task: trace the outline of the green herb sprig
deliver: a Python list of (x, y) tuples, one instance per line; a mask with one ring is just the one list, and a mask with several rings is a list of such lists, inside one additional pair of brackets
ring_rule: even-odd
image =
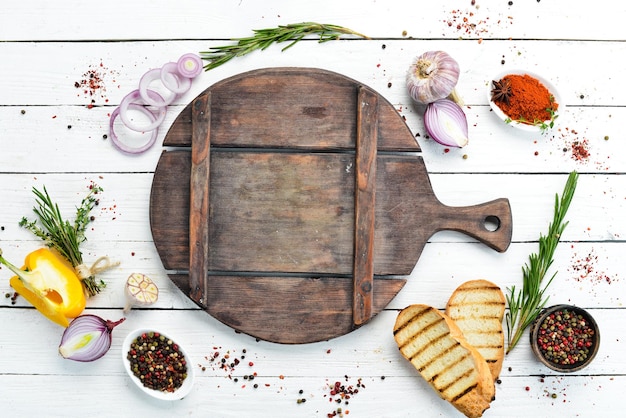
[(211, 47), (209, 51), (200, 52), (201, 59), (209, 62), (204, 67), (206, 72), (221, 65), (236, 57), (245, 55), (256, 50), (264, 50), (274, 43), (291, 42), (280, 51), (285, 51), (308, 35), (319, 35), (319, 43), (340, 39), (341, 35), (346, 34), (369, 39), (368, 37), (352, 30), (341, 26), (329, 24), (321, 24), (313, 22), (304, 22), (294, 24), (282, 25), (272, 28), (253, 30), (254, 35), (249, 37), (231, 39), (237, 43), (230, 45)]
[[(24, 216), (18, 224), (25, 228), (44, 241), (47, 246), (56, 250), (70, 262), (75, 268), (83, 264), (82, 253), (79, 248), (80, 244), (86, 241), (85, 230), (91, 219), (90, 213), (98, 200), (96, 195), (103, 190), (100, 186), (92, 184), (88, 193), (76, 210), (76, 217), (73, 223), (64, 219), (57, 204), (53, 202), (44, 185), (43, 192), (35, 188), (31, 189), (36, 197), (36, 206), (33, 210), (42, 226), (38, 225), (37, 220), (29, 220)], [(80, 277), (89, 297), (98, 293), (107, 285), (101, 280), (97, 282), (94, 274), (87, 277)]]
[(546, 236), (540, 235), (539, 242), (539, 252), (529, 255), (529, 262), (522, 267), (523, 279), (523, 286), (521, 291), (517, 290), (515, 286), (511, 287), (506, 297), (509, 308), (506, 318), (508, 343), (507, 354), (516, 346), (526, 328), (531, 325), (547, 302), (549, 297), (544, 297), (545, 292), (557, 273), (553, 274), (542, 288), (542, 283), (547, 272), (552, 264), (555, 250), (568, 223), (564, 221), (567, 212), (574, 195), (579, 174), (574, 170), (569, 175), (560, 200), (558, 194), (555, 198), (554, 217)]

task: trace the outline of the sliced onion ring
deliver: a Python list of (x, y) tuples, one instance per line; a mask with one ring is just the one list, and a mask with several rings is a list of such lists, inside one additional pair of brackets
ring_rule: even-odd
[(468, 144), (468, 125), (466, 117), (461, 107), (451, 100), (447, 99), (441, 99), (428, 104), (424, 117), (425, 128), (432, 139), (441, 144), (447, 146), (461, 148)]
[(188, 78), (194, 78), (200, 74), (202, 70), (202, 62), (199, 56), (195, 54), (189, 53), (180, 57), (177, 64), (178, 73), (182, 76)]
[(171, 94), (165, 99), (161, 98), (161, 100), (156, 99), (148, 93), (149, 89), (148, 88), (153, 81), (161, 79), (161, 69), (153, 69), (145, 73), (140, 80), (139, 85), (139, 94), (144, 103), (151, 106), (158, 107), (162, 107), (167, 106), (173, 102), (176, 97), (176, 93)]
[[(134, 90), (123, 98), (119, 106), (120, 112), (119, 116), (126, 127), (137, 132), (145, 132), (153, 130), (159, 127), (165, 118), (166, 114), (166, 106), (158, 107), (158, 114), (151, 124), (144, 126), (139, 125), (133, 122), (128, 116), (128, 108), (131, 103), (136, 103), (138, 99), (141, 99), (140, 93), (138, 89)], [(159, 99), (164, 103), (162, 96), (153, 90), (147, 90), (147, 94), (155, 100)], [(149, 113), (153, 113), (147, 109), (146, 109)]]
[[(114, 130), (114, 123), (116, 119), (120, 114), (120, 106), (113, 111), (110, 117), (109, 130), (110, 137), (114, 145), (121, 151), (131, 154), (136, 154), (144, 152), (152, 146), (156, 141), (158, 134), (158, 128), (152, 129), (149, 140), (144, 144), (138, 147), (131, 147), (121, 142), (118, 138)], [(139, 111), (147, 115), (153, 122), (156, 121), (156, 116), (145, 107), (134, 103), (129, 103), (128, 108)]]
[(178, 72), (177, 62), (171, 62), (163, 65), (161, 69), (161, 80), (165, 87), (177, 94), (181, 94), (185, 93), (190, 89), (191, 85), (191, 79), (186, 77), (181, 76)]

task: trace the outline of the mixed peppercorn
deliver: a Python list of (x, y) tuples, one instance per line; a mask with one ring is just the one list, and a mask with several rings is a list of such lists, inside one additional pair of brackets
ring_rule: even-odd
[(537, 334), (537, 346), (547, 361), (556, 365), (563, 366), (573, 366), (585, 362), (590, 355), (594, 342), (595, 331), (588, 320), (581, 314), (565, 308), (556, 311), (546, 316), (540, 325)]
[(186, 359), (176, 343), (164, 336), (156, 332), (144, 333), (138, 337), (131, 343), (127, 358), (130, 363), (130, 368), (134, 375), (139, 378), (144, 386), (151, 389), (166, 392), (172, 392), (181, 387), (187, 375), (187, 368)]

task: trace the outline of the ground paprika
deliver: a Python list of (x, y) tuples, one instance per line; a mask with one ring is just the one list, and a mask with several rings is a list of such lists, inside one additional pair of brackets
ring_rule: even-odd
[(497, 105), (511, 120), (532, 125), (543, 123), (552, 119), (559, 106), (551, 92), (539, 81), (535, 78), (527, 74), (510, 74), (503, 77), (499, 82), (500, 85), (504, 85), (508, 89), (506, 97), (493, 95), (493, 100)]

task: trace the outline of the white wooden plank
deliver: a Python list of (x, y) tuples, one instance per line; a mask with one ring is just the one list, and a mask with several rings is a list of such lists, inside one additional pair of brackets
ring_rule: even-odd
[[(626, 155), (621, 137), (621, 122), (626, 116), (626, 107), (568, 107), (557, 128), (543, 135), (523, 132), (499, 122), (487, 106), (472, 106), (465, 109), (469, 123), (469, 144), (461, 149), (452, 149), (436, 143), (427, 137), (421, 113), (399, 106), (422, 151), (429, 172), (466, 172), (470, 173), (567, 172), (574, 170), (587, 173), (617, 173), (626, 171)], [(0, 155), (0, 172), (55, 172), (95, 173), (110, 172), (153, 172), (163, 149), (162, 143), (169, 127), (181, 110), (182, 106), (171, 107), (154, 146), (142, 155), (130, 155), (119, 152), (108, 139), (108, 119), (111, 107), (90, 109), (74, 106), (0, 107), (0, 124), (4, 131), (0, 141), (3, 151)], [(582, 143), (589, 156), (582, 159), (573, 147), (576, 142)], [(116, 125), (117, 133), (125, 140), (129, 139), (129, 132)], [(138, 143), (144, 143), (144, 139), (137, 138)], [(27, 113), (20, 114), (23, 107)]]
[[(480, 43), (472, 41), (419, 39), (405, 40), (384, 39), (331, 42), (320, 44), (314, 41), (299, 43), (283, 53), (278, 45), (235, 59), (194, 79), (191, 90), (175, 102), (184, 105), (209, 86), (227, 77), (257, 68), (286, 66), (315, 67), (337, 72), (369, 85), (405, 111), (413, 110), (405, 85), (405, 75), (413, 58), (429, 50), (444, 50), (457, 60), (461, 69), (457, 90), (468, 106), (487, 105), (491, 79), (506, 69), (525, 69), (540, 74), (558, 87), (566, 106), (624, 106), (624, 90), (615, 74), (626, 72), (626, 63), (617, 60), (608, 65), (596, 65), (590, 78), (588, 67), (581, 65), (580, 50), (592, 50), (598, 56), (623, 56), (626, 52), (624, 42), (582, 41), (543, 41), (491, 40)], [(158, 68), (188, 52), (198, 53), (211, 47), (231, 43), (227, 41), (193, 41), (37, 43), (0, 42), (0, 81), (3, 89), (0, 105), (67, 105), (88, 106), (94, 99), (97, 106), (117, 105), (126, 94), (137, 88), (141, 76), (151, 68)], [(90, 72), (97, 74), (100, 88), (82, 89), (74, 85), (88, 79)], [(51, 57), (43, 65), (41, 57)]]
[[(350, 399), (348, 405), (330, 401), (327, 386), (335, 381), (344, 382), (344, 376), (339, 373), (314, 380), (296, 377), (283, 379), (271, 378), (264, 379), (263, 387), (255, 389), (249, 387), (243, 388), (222, 378), (202, 378), (189, 396), (181, 401), (166, 403), (147, 398), (127, 380), (109, 376), (81, 376), (81, 391), (74, 392), (66, 402), (58, 402), (59, 398), (68, 399), (68, 392), (62, 388), (76, 387), (76, 377), (26, 376), (0, 376), (0, 384), (7, 390), (2, 409), (7, 416), (28, 416), (39, 414), (56, 418), (78, 417), (87, 414), (91, 417), (135, 417), (139, 414), (160, 417), (195, 415), (213, 418), (260, 417), (325, 417), (340, 408), (346, 417), (365, 417), (370, 416), (408, 418), (419, 416), (427, 418), (461, 416), (456, 410), (440, 398), (418, 377), (386, 377), (383, 381), (378, 377), (361, 379), (366, 388)], [(591, 408), (595, 414), (608, 417), (619, 416), (614, 400), (619, 398), (626, 383), (623, 376), (601, 376), (590, 378), (544, 378), (527, 376), (508, 378), (498, 385), (496, 399), (484, 416), (489, 417), (511, 417), (544, 416), (563, 417), (576, 416)], [(37, 403), (20, 394), (24, 392), (37, 394)], [(307, 399), (305, 403), (296, 403), (301, 398)], [(348, 382), (356, 382), (358, 378), (350, 378)]]
[[(492, 2), (478, 1), (472, 6), (470, 0), (457, 0), (425, 5), (408, 5), (398, 0), (379, 2), (373, 0), (335, 2), (331, 0), (322, 0), (314, 3), (274, 1), (262, 2), (234, 0), (224, 1), (185, 0), (173, 3), (167, 0), (126, 2), (119, 0), (108, 1), (105, 7), (91, 7), (86, 10), (84, 3), (76, 0), (65, 1), (53, 6), (42, 0), (29, 0), (7, 5), (0, 19), (0, 38), (10, 40), (91, 40), (114, 39), (225, 39), (250, 35), (252, 30), (305, 21), (314, 21), (343, 25), (373, 37), (455, 38), (546, 39), (623, 39), (621, 18), (624, 14), (624, 5), (604, 0), (594, 3), (593, 7), (581, 0), (568, 1), (566, 7), (557, 2)], [(50, 19), (51, 15), (59, 18)]]
[[(512, 286), (519, 288), (522, 284), (522, 266), (527, 263), (529, 254), (539, 251), (536, 243), (513, 243), (506, 253), (500, 254), (481, 245), (443, 242), (433, 242), (427, 244), (413, 271), (407, 278), (407, 283), (398, 295), (388, 305), (388, 309), (400, 309), (412, 303), (425, 303), (443, 309), (452, 291), (464, 281), (483, 278), (494, 282), (505, 291)], [(558, 273), (546, 293), (552, 304), (569, 303), (582, 307), (623, 309), (626, 290), (626, 280), (621, 270), (617, 267), (623, 251), (619, 243), (596, 243), (564, 242), (558, 247), (550, 274)], [(109, 254), (121, 266), (98, 275), (108, 285), (105, 290), (88, 301), (88, 308), (121, 309), (125, 306), (124, 283), (132, 272), (141, 272), (152, 278), (159, 288), (159, 301), (152, 307), (160, 309), (195, 309), (196, 307), (171, 281), (163, 268), (151, 243), (100, 242), (97, 247), (109, 249), (100, 254)], [(40, 245), (37, 241), (15, 245), (0, 241), (5, 257), (19, 265), (27, 253)], [(0, 290), (1, 294), (12, 293), (7, 280), (13, 275), (3, 266), (0, 270)], [(12, 307), (10, 299), (0, 298), (0, 307)], [(15, 307), (27, 307), (28, 303), (19, 297)], [(89, 251), (87, 260), (93, 261), (98, 253)]]
[[(32, 209), (35, 203), (32, 187), (41, 189), (45, 186), (67, 218), (74, 219), (76, 206), (87, 192), (87, 188), (92, 181), (102, 186), (101, 203), (93, 211), (95, 219), (87, 233), (88, 245), (110, 241), (119, 242), (151, 241), (149, 214), (149, 197), (152, 177), (150, 173), (127, 174), (123, 173), (83, 174), (0, 174), (0, 201), (11, 202), (0, 214), (0, 224), (6, 227), (0, 233), (0, 237), (19, 241), (33, 239), (31, 234), (15, 225), (24, 216), (33, 219)], [(501, 197), (509, 198), (513, 217), (513, 241), (536, 241), (540, 233), (544, 233), (553, 215), (555, 194), (561, 194), (568, 175), (518, 174), (497, 175), (485, 174), (443, 174), (431, 173), (430, 178), (434, 192), (442, 203), (449, 206), (462, 206), (478, 204)], [(626, 204), (624, 193), (626, 179), (619, 175), (584, 174), (580, 176), (576, 193), (568, 214), (569, 224), (562, 239), (569, 241), (620, 241), (626, 234), (626, 226), (621, 220)], [(468, 242), (468, 238), (461, 234), (443, 231), (432, 237), (435, 242)], [(89, 251), (98, 251), (90, 246)]]
[[(5, 355), (0, 361), (3, 372), (9, 374), (34, 374), (82, 376), (99, 375), (124, 377), (121, 356), (121, 343), (128, 333), (137, 328), (158, 328), (175, 336), (179, 343), (184, 345), (200, 377), (242, 377), (256, 372), (260, 376), (278, 376), (316, 378), (328, 375), (372, 377), (389, 376), (411, 377), (417, 375), (412, 365), (401, 356), (393, 339), (392, 331), (398, 310), (385, 310), (366, 325), (346, 335), (328, 341), (299, 345), (287, 345), (258, 341), (247, 335), (237, 333), (201, 311), (152, 309), (131, 311), (124, 322), (114, 329), (111, 349), (103, 358), (91, 363), (81, 363), (63, 359), (57, 352), (63, 329), (43, 317), (33, 309), (5, 308), (0, 311), (1, 318), (8, 334), (1, 337)], [(626, 318), (626, 309), (597, 309), (588, 309), (598, 323), (602, 341), (597, 356), (587, 368), (567, 376), (589, 376), (622, 374), (626, 363), (624, 342), (620, 340), (620, 325)], [(527, 334), (506, 357), (502, 373), (502, 381), (514, 376), (543, 375), (558, 375), (533, 358)], [(215, 351), (220, 352), (219, 362), (227, 351), (235, 358), (246, 358), (232, 370), (225, 370), (210, 360)], [(121, 309), (88, 309), (89, 313), (113, 320), (123, 317)]]
[[(82, 390), (73, 394), (72, 401), (81, 404), (90, 399), (95, 407), (94, 416), (111, 414), (110, 410), (98, 411), (106, 405), (115, 405), (115, 413), (125, 417), (124, 412), (161, 416), (199, 411), (220, 416), (228, 413), (259, 416), (318, 416), (340, 406), (355, 416), (369, 415), (376, 411), (376, 416), (411, 416), (419, 409), (427, 416), (449, 416), (454, 409), (438, 398), (406, 360), (399, 354), (391, 333), (395, 311), (384, 312), (369, 325), (349, 335), (327, 342), (295, 346), (256, 342), (252, 338), (224, 331), (222, 325), (206, 321), (201, 313), (155, 311), (135, 312), (114, 331), (112, 349), (98, 362), (84, 364), (63, 360), (55, 351), (60, 329), (42, 322), (35, 313), (5, 309), (0, 312), (3, 323), (9, 324), (8, 334), (3, 332), (3, 355), (1, 359), (4, 411), (19, 416), (27, 411), (46, 412), (46, 416), (73, 416), (73, 410), (66, 410), (68, 403), (54, 400), (79, 381)], [(625, 320), (623, 310), (592, 310), (603, 332), (601, 351), (590, 367), (579, 373), (568, 375), (556, 375), (532, 359), (527, 343), (523, 341), (506, 359), (496, 397), (488, 414), (495, 416), (519, 416), (547, 408), (559, 417), (575, 408), (584, 408), (583, 402), (592, 403), (595, 411), (609, 412), (615, 398), (623, 387), (624, 345), (619, 340), (619, 324)], [(196, 367), (197, 379), (193, 392), (183, 401), (166, 404), (149, 399), (135, 388), (123, 372), (120, 348), (121, 341), (130, 328), (152, 324), (174, 331), (180, 343), (185, 345)], [(356, 386), (359, 378), (364, 386), (345, 406), (329, 402), (328, 384), (345, 381)], [(233, 358), (240, 358), (244, 349), (246, 358), (232, 371), (223, 370), (204, 358), (220, 351), (220, 360), (228, 350)], [(28, 388), (28, 392), (38, 394), (38, 402), (34, 404), (21, 394)], [(242, 377), (256, 372), (256, 389)], [(258, 411), (259, 404), (271, 404), (277, 409)], [(117, 317), (112, 310), (94, 312), (107, 317)], [(306, 404), (297, 404), (298, 398), (307, 398)], [(180, 326), (181, 320), (185, 322), (184, 330)]]

